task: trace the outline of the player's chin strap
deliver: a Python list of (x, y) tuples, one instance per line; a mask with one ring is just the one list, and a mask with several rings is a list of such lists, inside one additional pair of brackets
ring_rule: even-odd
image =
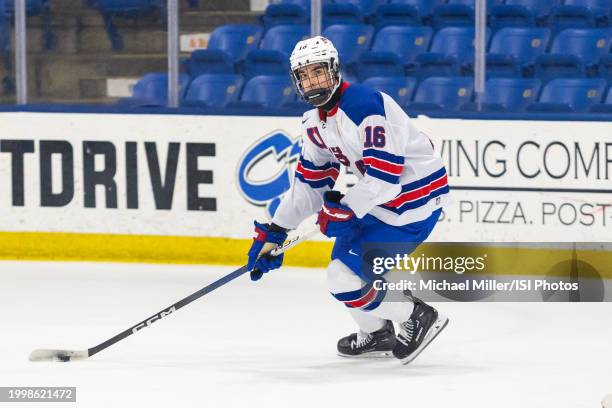
[(330, 111), (338, 104), (340, 97), (342, 93), (342, 85), (344, 81), (340, 79), (339, 83), (338, 84), (334, 89), (332, 94), (328, 101), (321, 105), (317, 106), (319, 108), (324, 110), (325, 111)]
[[(150, 325), (167, 316), (207, 294), (244, 274), (249, 271), (245, 265), (205, 287), (179, 301), (131, 327), (98, 345), (85, 350), (47, 349), (37, 349), (31, 352), (29, 357), (30, 361), (60, 361), (65, 362), (85, 359), (105, 349), (142, 329), (149, 327)], [(284, 244), (267, 251), (274, 256), (280, 254), (295, 246), (301, 242), (316, 235), (319, 231), (318, 227), (313, 227), (312, 229), (286, 240)]]

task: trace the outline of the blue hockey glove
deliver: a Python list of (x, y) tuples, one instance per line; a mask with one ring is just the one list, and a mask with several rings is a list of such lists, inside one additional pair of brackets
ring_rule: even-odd
[(330, 238), (348, 236), (353, 234), (358, 227), (358, 223), (357, 218), (352, 210), (347, 206), (339, 203), (343, 196), (340, 192), (331, 190), (325, 193), (324, 198), (324, 204), (322, 208), (319, 212), (317, 222), (322, 233)]
[(250, 272), (251, 280), (255, 281), (259, 280), (262, 276), (270, 270), (279, 268), (282, 265), (284, 254), (276, 256), (267, 255), (259, 256), (266, 243), (271, 243), (279, 246), (283, 244), (287, 237), (287, 233), (285, 229), (274, 224), (264, 224), (254, 221), (256, 235), (253, 240), (253, 243), (248, 253), (248, 260), (247, 267)]

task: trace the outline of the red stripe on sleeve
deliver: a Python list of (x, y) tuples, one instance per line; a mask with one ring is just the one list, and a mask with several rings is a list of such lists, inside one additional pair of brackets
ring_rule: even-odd
[(402, 173), (403, 169), (403, 165), (395, 164), (390, 163), (373, 157), (367, 157), (362, 160), (365, 164), (377, 169), (391, 174), (398, 175)]
[(331, 168), (324, 170), (310, 170), (303, 167), (301, 163), (298, 164), (296, 171), (300, 173), (305, 179), (310, 180), (319, 180), (323, 179), (327, 177), (331, 177), (336, 180), (340, 172), (335, 168)]

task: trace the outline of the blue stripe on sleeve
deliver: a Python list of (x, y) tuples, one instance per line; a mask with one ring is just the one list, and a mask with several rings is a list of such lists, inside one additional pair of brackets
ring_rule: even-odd
[(368, 166), (366, 171), (366, 175), (367, 174), (371, 176), (382, 180), (392, 184), (398, 184), (399, 182), (399, 176), (395, 176), (378, 170), (370, 166)]
[(329, 162), (321, 166), (316, 166), (313, 162), (306, 160), (301, 154), (299, 160), (299, 161), (302, 165), (305, 168), (309, 170), (326, 170), (332, 168), (334, 168), (338, 170), (340, 169), (340, 165), (339, 163), (335, 163)]
[(314, 181), (308, 180), (307, 180), (300, 174), (296, 172), (296, 175), (295, 173), (297, 179), (313, 188), (319, 188), (326, 187), (333, 188), (335, 184), (335, 180), (331, 177), (327, 177), (323, 179)]
[(404, 157), (400, 156), (384, 151), (371, 148), (363, 149), (363, 157), (372, 157), (390, 162), (395, 164), (404, 165)]

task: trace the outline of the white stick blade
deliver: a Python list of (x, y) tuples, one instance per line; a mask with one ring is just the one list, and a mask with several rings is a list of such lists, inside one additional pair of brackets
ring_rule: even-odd
[(88, 357), (88, 353), (86, 350), (80, 351), (76, 351), (53, 349), (37, 349), (32, 351), (29, 357), (29, 360), (34, 362), (47, 361), (53, 361), (66, 362), (74, 360), (80, 360), (84, 359)]

